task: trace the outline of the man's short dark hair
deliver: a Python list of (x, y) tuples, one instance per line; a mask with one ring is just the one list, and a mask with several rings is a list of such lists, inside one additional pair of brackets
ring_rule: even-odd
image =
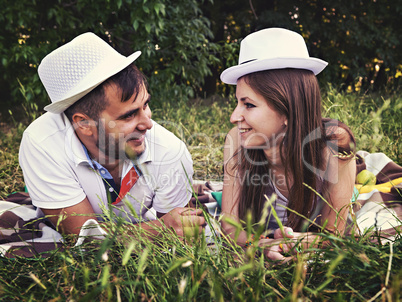
[(89, 93), (76, 102), (64, 111), (70, 122), (72, 122), (72, 118), (75, 113), (80, 112), (85, 114), (95, 121), (99, 120), (100, 113), (105, 110), (109, 103), (105, 94), (105, 87), (114, 83), (121, 91), (121, 102), (125, 102), (131, 98), (135, 93), (135, 99), (140, 91), (142, 85), (145, 85), (146, 89), (148, 89), (148, 84), (146, 79), (142, 72), (133, 64), (132, 64), (113, 76), (109, 78)]

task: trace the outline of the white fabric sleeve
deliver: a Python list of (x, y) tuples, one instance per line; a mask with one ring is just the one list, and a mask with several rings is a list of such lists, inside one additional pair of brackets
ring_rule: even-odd
[(167, 213), (177, 207), (183, 207), (187, 205), (192, 197), (193, 169), (193, 162), (190, 153), (184, 145), (184, 151), (177, 161), (168, 165), (163, 165), (157, 178), (158, 180), (157, 188), (153, 200), (153, 208), (160, 213)]
[(24, 178), (28, 191), (33, 203), (36, 207), (50, 209), (55, 209), (72, 206), (79, 203), (86, 198), (85, 194), (79, 183), (77, 178), (69, 162), (62, 149), (63, 147), (56, 144), (49, 150), (45, 150), (26, 133), (24, 133), (20, 146), (19, 159), (20, 165), (23, 171)]

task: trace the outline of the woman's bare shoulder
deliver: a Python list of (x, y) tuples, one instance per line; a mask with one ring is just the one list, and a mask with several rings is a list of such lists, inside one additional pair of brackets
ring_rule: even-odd
[(239, 134), (236, 126), (230, 130), (226, 136), (225, 140), (224, 153), (224, 161), (227, 162), (227, 160), (228, 160), (233, 157), (233, 156), (239, 148), (240, 147), (240, 143)]

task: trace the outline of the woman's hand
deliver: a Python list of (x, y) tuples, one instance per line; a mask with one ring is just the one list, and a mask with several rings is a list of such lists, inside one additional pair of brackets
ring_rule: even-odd
[(293, 238), (294, 236), (293, 229), (289, 227), (284, 227), (283, 230), (279, 228), (274, 231), (274, 239), (287, 238)]
[(285, 262), (291, 260), (292, 257), (288, 254), (296, 254), (301, 252), (300, 246), (304, 240), (304, 238), (308, 237), (312, 238), (312, 233), (307, 233), (293, 232), (292, 228), (286, 227), (282, 230), (277, 228), (274, 232), (274, 239), (261, 239), (258, 245), (264, 249), (264, 255), (268, 258), (272, 260), (282, 261)]

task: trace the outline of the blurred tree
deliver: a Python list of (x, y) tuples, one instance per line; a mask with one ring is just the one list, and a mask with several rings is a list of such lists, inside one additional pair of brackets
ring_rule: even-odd
[[(270, 27), (282, 27), (301, 33), (305, 39), (311, 56), (319, 57), (329, 62), (329, 67), (318, 77), (321, 83), (330, 82), (345, 89), (370, 89), (375, 90), (398, 87), (402, 70), (402, 52), (397, 49), (401, 49), (402, 29), (399, 23), (402, 12), (402, 1), (384, 0), (335, 0), (228, 0), (203, 6), (204, 14), (211, 19), (211, 29), (214, 34), (214, 42), (222, 44), (230, 42), (237, 43), (248, 34), (257, 30)], [(212, 75), (218, 75), (225, 67), (225, 63), (213, 68)], [(214, 79), (208, 79), (212, 83)], [(231, 55), (229, 51), (229, 60)]]
[[(192, 97), (201, 89), (205, 77), (210, 74), (209, 64), (218, 60), (210, 54), (217, 52), (215, 44), (210, 42), (212, 38), (208, 19), (203, 17), (198, 6), (201, 2), (194, 0), (121, 0), (114, 1), (104, 0), (43, 0), (39, 1), (25, 0), (14, 1), (0, 0), (2, 11), (0, 18), (1, 33), (0, 40), (1, 73), (0, 77), (1, 99), (4, 108), (21, 104), (21, 99), (25, 99), (23, 103), (28, 106), (38, 104), (40, 109), (49, 102), (36, 72), (39, 63), (46, 54), (84, 32), (91, 31), (102, 37), (122, 53), (128, 55), (140, 49), (143, 55), (135, 62), (149, 79), (151, 92), (155, 102), (180, 98)], [(24, 90), (24, 94), (19, 90), (22, 86)]]
[(402, 70), (402, 54), (401, 49), (402, 29), (398, 22), (402, 12), (402, 1), (384, 0), (222, 0), (174, 0), (40, 0), (0, 0), (2, 11), (0, 18), (0, 49), (1, 65), (0, 82), (2, 109), (18, 105), (35, 106), (41, 108), (49, 102), (37, 75), (36, 69), (42, 58), (49, 52), (72, 39), (79, 34), (88, 31), (95, 32), (127, 56), (138, 49), (144, 53), (136, 63), (149, 78), (150, 88), (154, 101), (170, 101), (198, 96), (204, 97), (219, 93), (227, 94), (234, 89), (220, 83), (219, 76), (224, 68), (237, 64), (239, 42), (249, 33), (268, 27), (283, 27), (299, 32), (305, 37), (310, 55), (329, 61), (329, 67), (318, 77), (321, 83), (330, 82), (345, 89), (379, 89), (397, 87)]

